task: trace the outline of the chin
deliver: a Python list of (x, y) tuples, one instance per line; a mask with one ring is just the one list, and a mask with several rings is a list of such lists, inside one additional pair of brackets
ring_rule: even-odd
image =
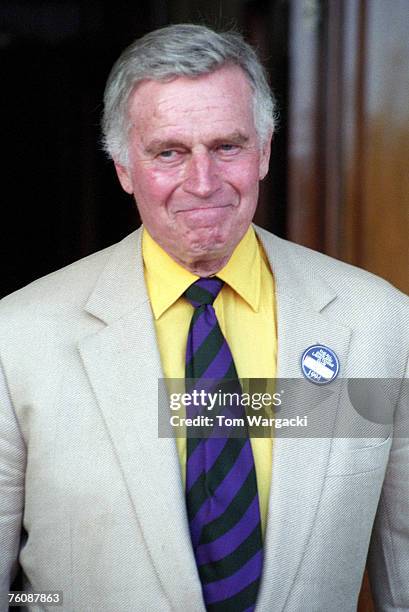
[(202, 227), (198, 227), (190, 229), (181, 238), (180, 242), (188, 251), (199, 252), (211, 251), (213, 250), (218, 252), (227, 247), (231, 233), (228, 228), (217, 225), (211, 225), (213, 226)]
[(193, 259), (200, 258), (202, 260), (212, 259), (216, 257), (224, 257), (229, 251), (230, 246), (227, 241), (222, 239), (221, 237), (208, 236), (199, 238), (200, 239), (190, 240), (185, 246), (184, 253), (191, 255)]

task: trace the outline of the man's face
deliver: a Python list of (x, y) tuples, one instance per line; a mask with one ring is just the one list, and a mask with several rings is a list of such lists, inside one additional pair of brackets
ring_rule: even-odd
[(270, 139), (261, 148), (255, 130), (252, 107), (252, 91), (241, 69), (234, 66), (226, 66), (211, 74), (193, 78), (179, 77), (167, 83), (148, 80), (140, 83), (131, 97), (129, 108), (131, 127), (129, 139), (128, 166), (115, 164), (122, 187), (135, 197), (142, 221), (151, 235), (173, 259), (191, 271), (208, 269), (214, 272), (226, 263), (251, 222), (257, 205), (259, 180), (267, 174), (270, 149)]

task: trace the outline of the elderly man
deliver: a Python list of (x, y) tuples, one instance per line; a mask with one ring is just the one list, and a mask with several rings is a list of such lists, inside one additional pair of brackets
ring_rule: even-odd
[[(252, 49), (236, 34), (219, 34), (199, 25), (175, 25), (149, 34), (127, 48), (113, 68), (105, 92), (104, 141), (124, 190), (135, 198), (144, 226), (121, 242), (42, 279), (4, 299), (0, 307), (0, 480), (1, 610), (7, 609), (9, 587), (20, 564), (26, 590), (44, 606), (44, 592), (61, 592), (63, 610), (140, 611), (354, 611), (368, 552), (374, 593), (380, 610), (409, 610), (409, 450), (406, 438), (325, 437), (280, 439), (262, 438), (158, 438), (158, 379), (305, 378), (306, 385), (325, 384), (338, 398), (335, 377), (404, 378), (408, 355), (408, 299), (385, 282), (369, 274), (283, 240), (251, 224), (258, 198), (258, 185), (267, 173), (274, 122), (273, 102), (262, 69)], [(407, 418), (407, 394), (403, 388), (394, 408), (397, 425)], [(329, 416), (334, 431), (343, 417), (343, 410), (333, 410)]]

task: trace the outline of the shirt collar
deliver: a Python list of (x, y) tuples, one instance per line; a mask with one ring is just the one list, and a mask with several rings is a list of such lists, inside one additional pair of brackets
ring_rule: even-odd
[(250, 306), (254, 311), (258, 312), (260, 297), (261, 271), (261, 251), (253, 227), (249, 226), (248, 230), (233, 252), (233, 253), (227, 264), (216, 275), (226, 283), (240, 295)]
[[(142, 239), (142, 250), (146, 282), (154, 316), (156, 320), (173, 304), (198, 277), (182, 267), (171, 258), (153, 239), (144, 227)], [(253, 229), (251, 225), (242, 239), (236, 247), (228, 263), (216, 275), (227, 284), (243, 298), (254, 311), (258, 311), (260, 296), (260, 274), (261, 258), (260, 247)]]

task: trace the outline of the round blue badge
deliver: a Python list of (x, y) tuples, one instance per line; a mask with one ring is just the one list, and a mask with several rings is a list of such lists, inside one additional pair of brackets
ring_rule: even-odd
[(313, 383), (321, 385), (330, 383), (337, 377), (339, 370), (339, 361), (337, 356), (333, 350), (323, 345), (314, 345), (307, 348), (304, 352), (301, 359), (301, 367), (304, 376)]

